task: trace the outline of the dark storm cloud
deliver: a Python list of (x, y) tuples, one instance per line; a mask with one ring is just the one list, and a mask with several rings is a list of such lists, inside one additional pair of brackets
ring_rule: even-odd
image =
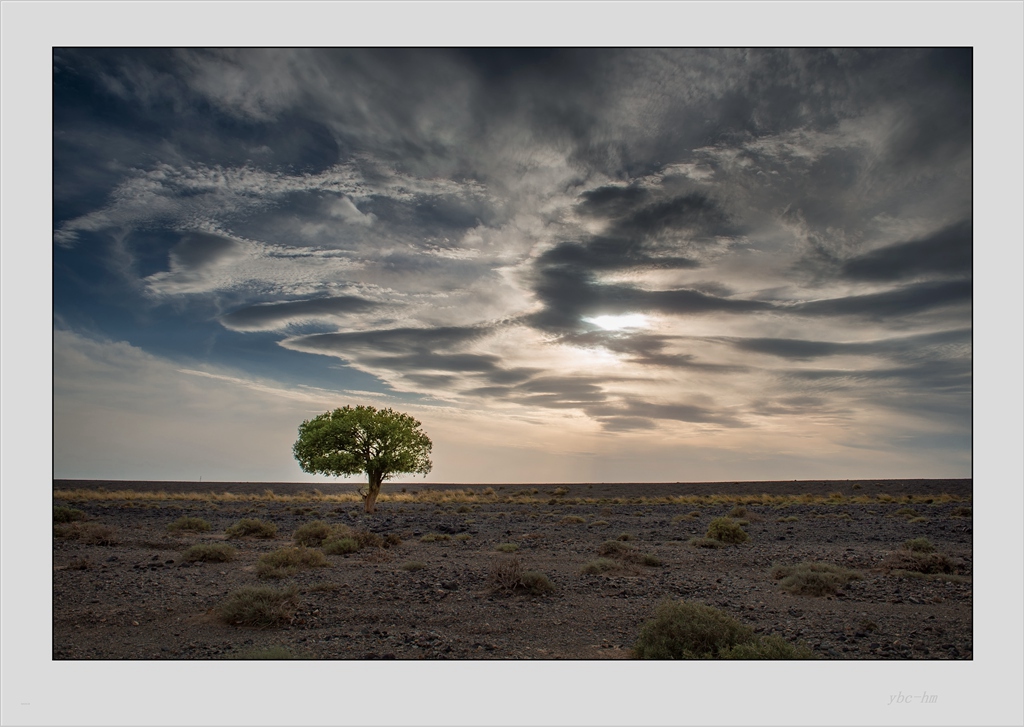
[(942, 307), (969, 304), (972, 298), (973, 285), (971, 281), (952, 281), (948, 282), (932, 282), (913, 284), (885, 292), (813, 301), (788, 307), (787, 311), (810, 316), (857, 316), (874, 319), (889, 319)]
[(619, 270), (635, 267), (654, 269), (662, 268), (673, 269), (682, 269), (699, 267), (700, 263), (694, 259), (682, 256), (652, 255), (651, 250), (640, 242), (629, 238), (600, 236), (594, 238), (583, 244), (568, 242), (561, 243), (544, 253), (539, 260), (541, 265), (566, 266), (580, 270), (603, 271)]
[(170, 260), (172, 268), (191, 270), (199, 270), (238, 253), (241, 249), (241, 244), (236, 241), (213, 234), (201, 233), (193, 233), (183, 237), (170, 251)]
[(622, 404), (590, 406), (586, 409), (588, 413), (601, 421), (606, 428), (616, 429), (627, 428), (647, 428), (659, 420), (666, 420), (704, 424), (713, 424), (733, 428), (747, 425), (733, 415), (702, 406), (682, 404), (661, 404), (635, 399)]
[(852, 280), (881, 281), (897, 280), (909, 277), (932, 274), (966, 276), (971, 275), (973, 226), (971, 220), (964, 220), (949, 226), (925, 238), (901, 243), (874, 250), (846, 261), (841, 268), (841, 275)]
[(380, 304), (355, 296), (338, 296), (317, 299), (253, 305), (228, 313), (220, 318), (222, 324), (234, 330), (245, 331), (270, 330), (282, 327), (292, 321), (314, 318), (331, 317), (367, 311), (376, 308)]
[(793, 360), (808, 360), (823, 357), (841, 355), (882, 355), (894, 358), (910, 357), (952, 345), (958, 345), (967, 348), (971, 343), (971, 329), (956, 329), (947, 331), (872, 341), (851, 343), (777, 338), (721, 338), (711, 339), (729, 344), (740, 350), (766, 354)]

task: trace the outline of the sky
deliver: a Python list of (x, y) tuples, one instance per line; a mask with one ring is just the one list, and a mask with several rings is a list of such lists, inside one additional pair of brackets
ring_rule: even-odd
[(310, 482), (290, 453), (301, 421), (343, 405), (390, 407), (416, 416), (434, 443), (431, 482), (609, 482), (962, 477), (972, 474), (972, 49), (961, 49), (106, 49), (53, 49), (53, 477)]

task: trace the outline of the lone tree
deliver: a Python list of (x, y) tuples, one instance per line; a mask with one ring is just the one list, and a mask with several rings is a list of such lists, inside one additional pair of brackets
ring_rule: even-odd
[(340, 476), (366, 473), (369, 487), (364, 494), (360, 487), (359, 493), (363, 499), (366, 513), (372, 513), (383, 481), (401, 473), (416, 473), (425, 475), (431, 471), (432, 465), (429, 456), (432, 446), (431, 441), (421, 429), (421, 423), (409, 415), (386, 409), (378, 410), (371, 406), (346, 406), (320, 415), (299, 425), (299, 437), (293, 447), (293, 453), (305, 473)]

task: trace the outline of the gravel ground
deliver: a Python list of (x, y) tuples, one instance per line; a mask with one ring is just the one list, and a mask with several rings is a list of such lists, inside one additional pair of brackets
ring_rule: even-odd
[[(554, 485), (494, 487), (500, 496), (537, 488), (533, 502), (437, 503), (380, 502), (375, 516), (363, 515), (360, 504), (54, 499), (84, 511), (89, 521), (114, 527), (118, 543), (96, 546), (58, 536), (53, 539), (53, 659), (212, 659), (248, 657), (261, 648), (282, 647), (296, 659), (629, 659), (640, 629), (664, 597), (715, 605), (757, 631), (805, 643), (824, 659), (972, 659), (972, 519), (952, 515), (970, 501), (911, 505), (921, 521), (895, 514), (906, 505), (896, 503), (747, 505), (746, 543), (715, 549), (694, 548), (687, 540), (704, 535), (711, 518), (727, 515), (732, 505), (636, 504), (628, 499), (642, 495), (738, 493), (951, 494), (970, 500), (971, 480), (783, 483), (704, 483), (641, 485), (567, 485), (568, 496), (553, 496)], [(402, 538), (401, 544), (326, 557), (330, 564), (280, 579), (259, 578), (256, 568), (258, 556), (291, 545), (294, 529), (317, 518)], [(221, 623), (215, 610), (236, 588), (297, 586), (299, 599), (289, 622), (264, 629)], [(815, 560), (858, 570), (861, 576), (830, 597), (793, 596), (781, 590), (771, 568)], [(909, 539), (924, 537), (959, 564), (955, 582), (894, 574), (883, 561)], [(181, 555), (190, 544), (226, 542), (225, 529), (244, 517), (273, 521), (278, 529), (274, 540), (229, 540), (237, 556), (228, 563), (185, 563)], [(227, 492), (299, 491), (300, 486), (259, 483), (92, 483), (55, 481), (54, 487)], [(524, 568), (545, 574), (557, 589), (547, 596), (495, 591), (489, 575), (497, 559), (517, 557)], [(601, 544), (625, 534), (635, 552), (658, 557), (657, 568), (630, 563), (604, 574), (586, 575), (580, 569), (598, 557)], [(184, 515), (204, 518), (212, 525), (208, 532), (172, 534), (166, 526)], [(441, 489), (442, 485), (386, 485), (384, 491)], [(578, 498), (618, 498), (620, 502), (572, 504)], [(346, 484), (319, 488), (326, 494), (353, 490)], [(517, 545), (512, 557), (496, 551), (496, 545)], [(421, 571), (402, 568), (410, 560), (423, 563)], [(449, 539), (423, 542), (432, 533)], [(697, 511), (692, 519), (676, 518)]]

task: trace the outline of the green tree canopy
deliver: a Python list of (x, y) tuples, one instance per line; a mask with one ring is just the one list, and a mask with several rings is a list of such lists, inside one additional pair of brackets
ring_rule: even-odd
[(432, 447), (431, 441), (421, 429), (421, 423), (409, 415), (388, 408), (379, 410), (371, 406), (346, 406), (322, 414), (300, 425), (298, 438), (293, 447), (293, 453), (303, 471), (308, 473), (338, 476), (366, 473), (368, 480), (368, 490), (364, 497), (365, 512), (372, 513), (383, 481), (401, 473), (428, 474), (433, 466), (429, 457)]

